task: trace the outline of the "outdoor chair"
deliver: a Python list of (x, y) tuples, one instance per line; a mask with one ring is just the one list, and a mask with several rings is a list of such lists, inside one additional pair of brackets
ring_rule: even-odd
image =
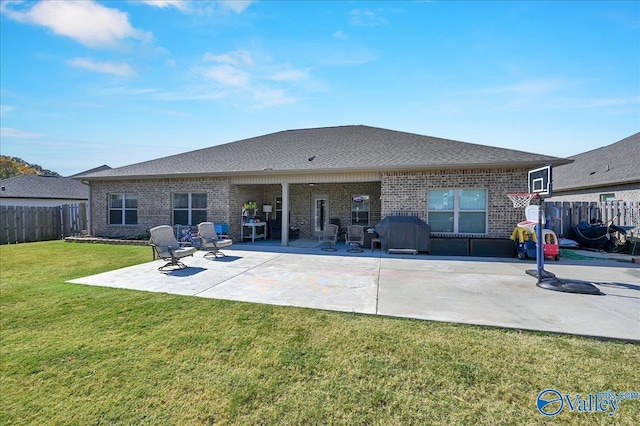
[(364, 246), (364, 227), (359, 225), (352, 225), (347, 227), (346, 244), (352, 246), (352, 248), (348, 249), (347, 252), (363, 252), (361, 247)]
[(338, 226), (338, 232), (337, 239), (342, 240), (342, 239), (346, 239), (346, 228), (343, 227), (339, 218), (330, 218), (330, 224), (332, 224)]
[(182, 247), (174, 235), (173, 228), (168, 225), (162, 225), (150, 229), (150, 243), (159, 258), (168, 262), (157, 269), (161, 271), (178, 268), (183, 269), (187, 267), (180, 259), (187, 256), (193, 256), (196, 250), (196, 247)]
[(200, 249), (208, 252), (203, 256), (205, 257), (210, 256), (219, 257), (223, 257), (226, 255), (220, 250), (230, 246), (234, 243), (231, 239), (225, 238), (221, 239), (216, 232), (214, 224), (211, 222), (203, 222), (198, 225), (198, 232), (197, 236), (200, 240)]
[(326, 242), (327, 246), (322, 248), (323, 251), (336, 251), (335, 245), (337, 241), (338, 233), (338, 226), (333, 224), (327, 224), (324, 230), (319, 231), (319, 242), (322, 244)]

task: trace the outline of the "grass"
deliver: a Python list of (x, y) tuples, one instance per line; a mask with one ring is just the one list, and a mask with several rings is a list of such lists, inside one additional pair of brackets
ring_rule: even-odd
[[(1, 335), (0, 424), (386, 424), (538, 424), (547, 421), (535, 408), (538, 392), (551, 387), (563, 392), (585, 394), (602, 391), (640, 391), (640, 345), (568, 336), (234, 302), (66, 284), (66, 280), (151, 260), (149, 247), (77, 244), (54, 241), (0, 247)], [(613, 418), (600, 414), (564, 411), (552, 421), (570, 424), (639, 424), (640, 401), (625, 401)]]

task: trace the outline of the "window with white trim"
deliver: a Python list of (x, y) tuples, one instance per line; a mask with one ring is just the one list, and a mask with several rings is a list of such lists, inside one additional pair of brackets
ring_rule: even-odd
[(137, 194), (109, 194), (109, 225), (137, 225), (138, 221), (137, 208), (138, 210), (138, 198)]
[(473, 189), (437, 189), (428, 191), (428, 222), (431, 227), (431, 232), (438, 233), (487, 234), (487, 189)]
[(196, 225), (207, 220), (207, 193), (174, 193), (172, 196), (173, 220), (173, 225)]

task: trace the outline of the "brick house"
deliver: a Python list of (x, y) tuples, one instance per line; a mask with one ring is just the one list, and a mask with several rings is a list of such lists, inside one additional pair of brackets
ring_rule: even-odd
[(413, 213), (431, 225), (433, 236), (458, 237), (507, 238), (516, 223), (523, 220), (523, 209), (514, 209), (506, 193), (527, 191), (527, 171), (545, 164), (560, 165), (571, 161), (562, 158), (358, 125), (284, 131), (85, 175), (81, 178), (90, 184), (90, 231), (92, 235), (116, 237), (142, 233), (159, 224), (196, 224), (204, 220), (228, 224), (231, 237), (239, 241), (241, 235), (243, 204), (254, 200), (264, 221), (263, 205), (272, 205), (271, 217), (282, 220), (282, 245), (288, 245), (290, 227), (296, 227), (301, 238), (310, 238), (332, 218), (338, 218), (343, 226), (355, 223), (372, 227), (387, 215)]

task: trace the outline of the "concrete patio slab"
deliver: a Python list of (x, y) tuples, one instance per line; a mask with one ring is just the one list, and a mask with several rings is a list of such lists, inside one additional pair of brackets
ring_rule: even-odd
[(247, 271), (199, 294), (197, 296), (229, 300), (246, 301), (280, 305), (372, 314), (376, 314), (377, 271), (360, 268), (347, 271), (339, 269), (333, 270), (318, 268), (307, 270), (290, 266), (269, 265)]
[(445, 257), (422, 255), (390, 255), (378, 252), (348, 253), (342, 251), (329, 253), (313, 249), (272, 248), (268, 251), (244, 250), (240, 248), (227, 251), (227, 257), (219, 259), (204, 258), (202, 252), (197, 252), (194, 257), (185, 259), (187, 269), (163, 273), (156, 269), (165, 263), (159, 260), (127, 268), (68, 281), (72, 283), (249, 302), (480, 325), (573, 334), (636, 341), (640, 342), (640, 265), (607, 260), (583, 261), (562, 259), (558, 262), (548, 262), (545, 268), (560, 277), (592, 282), (605, 294), (600, 296), (562, 293), (537, 288), (535, 279), (524, 272), (535, 267), (534, 262), (512, 259)]
[(640, 340), (640, 285), (635, 288), (612, 285), (597, 285), (606, 296), (598, 296), (555, 292), (537, 288), (535, 277), (501, 274), (494, 271), (490, 274), (432, 273), (427, 276), (413, 272), (402, 273), (381, 271), (378, 314), (441, 321), (582, 335), (636, 340)]

